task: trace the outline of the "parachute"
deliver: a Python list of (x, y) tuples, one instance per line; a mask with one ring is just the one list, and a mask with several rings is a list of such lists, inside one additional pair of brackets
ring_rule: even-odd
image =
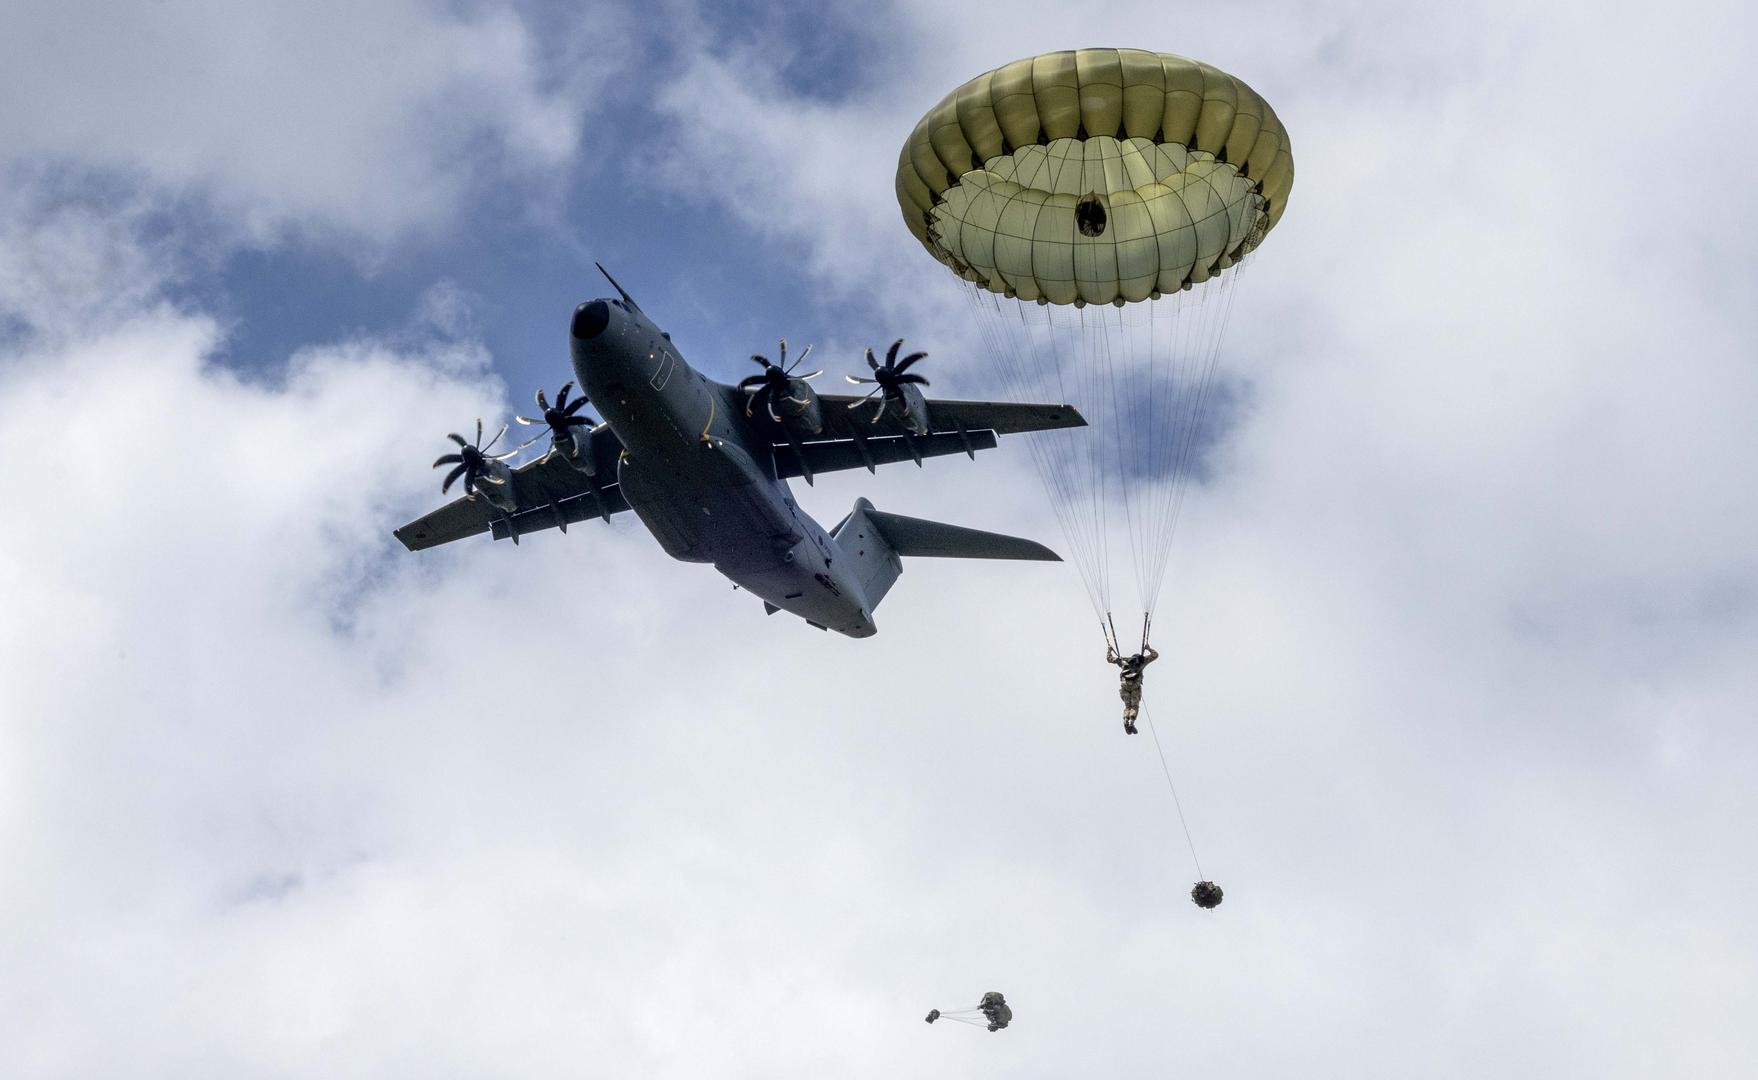
[(1132, 571), (1144, 644), (1162, 588), (1186, 482), (1204, 434), (1202, 418), (1235, 285), (1249, 257), (1284, 213), (1294, 173), (1288, 136), (1270, 106), (1241, 81), (1209, 65), (1182, 57), (1131, 49), (1088, 49), (1031, 56), (978, 76), (944, 97), (916, 126), (900, 153), (895, 189), (906, 225), (921, 244), (961, 280), (992, 361), (1014, 401), (1067, 400), (1081, 409), (1093, 429), (1082, 439), (1037, 432), (1029, 436), (1034, 461), (1108, 642), (1121, 652), (1114, 623), (1113, 578)]
[(979, 1026), (986, 1024), (988, 1030), (993, 1032), (1007, 1027), (1012, 1019), (1012, 1010), (1001, 993), (992, 991), (984, 994), (976, 1005), (950, 1010), (933, 1009), (926, 1016), (926, 1022), (930, 1024), (942, 1019)]

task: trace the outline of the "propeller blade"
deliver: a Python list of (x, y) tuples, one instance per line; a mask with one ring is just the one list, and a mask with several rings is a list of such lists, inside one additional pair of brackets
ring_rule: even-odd
[(470, 445), (461, 435), (454, 433), (449, 433), (447, 437), (455, 442), (459, 447), (466, 447)]
[(874, 415), (869, 423), (876, 425), (883, 416), (886, 410), (887, 400), (887, 395), (880, 395), (876, 400), (876, 407)]
[(545, 430), (539, 432), (518, 446), (515, 450), (523, 450), (538, 441), (546, 435), (550, 433), (546, 426)]
[(461, 464), (462, 460), (461, 456), (456, 454), (448, 454), (440, 457), (432, 464), (434, 469), (446, 464)]
[(878, 380), (854, 376), (845, 374), (845, 378), (849, 383), (858, 385), (867, 384), (876, 384)]
[(498, 485), (504, 485), (506, 481), (499, 477), (489, 474), (482, 474), (475, 477), (478, 483), (485, 482), (492, 483)]
[(475, 445), (479, 450), (482, 446), (483, 422), (479, 417), (476, 423), (476, 436)]
[(481, 449), (485, 455), (487, 450), (492, 448), (495, 443), (504, 435), (507, 429), (507, 425), (503, 425), (499, 432), (489, 442), (486, 446), (482, 446)]
[(902, 384), (931, 385), (927, 379), (920, 374), (908, 374), (900, 375), (896, 378), (895, 383)]
[(781, 423), (781, 418), (775, 411), (772, 400), (766, 402), (766, 408), (771, 420), (777, 423)]
[(567, 415), (571, 415), (583, 408), (589, 403), (588, 398), (583, 395), (575, 400), (565, 409), (558, 405), (558, 409)]
[(571, 416), (566, 419), (565, 426), (569, 428), (577, 426), (586, 426), (591, 427), (596, 426), (596, 421), (592, 418), (588, 416)]
[(752, 361), (759, 364), (766, 369), (772, 366), (768, 358), (753, 353), (750, 358)]
[(865, 352), (865, 360), (873, 370), (878, 371), (879, 365), (874, 356), (872, 349), (868, 348)]
[(560, 411), (565, 407), (568, 397), (573, 385), (570, 381), (558, 393), (555, 408)]
[(546, 464), (558, 451), (558, 447), (553, 440), (550, 447), (539, 460), (539, 464)]
[(902, 344), (904, 339), (898, 338), (890, 347), (887, 353), (885, 367), (895, 369), (897, 354)]
[(545, 421), (526, 417), (522, 415), (519, 415), (514, 418), (520, 425), (533, 425), (546, 423)]
[(746, 377), (737, 384), (738, 388), (747, 390), (764, 384), (767, 380), (766, 375), (762, 374)]
[(908, 356), (896, 366), (896, 371), (900, 374), (904, 373), (913, 364), (927, 357), (927, 352), (917, 352)]
[(814, 346), (809, 343), (805, 348), (795, 359), (793, 363), (790, 367), (798, 367), (809, 355)]
[(806, 399), (789, 396), (784, 399), (788, 402), (798, 407), (803, 408), (811, 403)]
[(825, 369), (820, 369), (809, 374), (790, 377), (796, 378), (802, 381), (809, 381), (823, 374)]
[(462, 474), (468, 469), (465, 465), (460, 464), (445, 477), (442, 486), (442, 494), (448, 493), (450, 487), (457, 479)]
[(536, 392), (535, 397), (535, 401), (541, 411), (548, 412), (551, 407), (543, 389), (539, 388)]
[(496, 461), (505, 461), (517, 455), (522, 448), (520, 447), (489, 459)]

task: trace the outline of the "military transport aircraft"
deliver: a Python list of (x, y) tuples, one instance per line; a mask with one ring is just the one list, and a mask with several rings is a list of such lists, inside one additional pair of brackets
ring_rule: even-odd
[[(519, 418), (548, 432), (552, 446), (541, 458), (513, 469), (504, 461), (518, 451), (490, 456), (498, 434), (485, 445), (479, 420), (474, 444), (453, 433), (458, 450), (434, 463), (453, 466), (441, 491), (461, 476), (466, 495), (394, 531), (408, 550), (421, 550), (484, 532), (517, 542), (521, 535), (632, 509), (672, 558), (707, 563), (763, 601), (766, 612), (789, 611), (815, 627), (861, 638), (876, 633), (873, 612), (902, 570), (899, 555), (1057, 561), (1057, 555), (1034, 541), (881, 512), (863, 498), (829, 533), (797, 506), (786, 481), (830, 471), (906, 461), (995, 447), (997, 435), (1086, 425), (1072, 406), (929, 400), (918, 389), (928, 381), (907, 369), (923, 354), (897, 358), (900, 341), (882, 364), (867, 350), (871, 378), (848, 379), (874, 387), (865, 397), (816, 394), (807, 381), (822, 372), (795, 375), (804, 352), (789, 367), (784, 345), (777, 364), (756, 356), (764, 370), (733, 387), (705, 378), (683, 361), (662, 331), (606, 271), (619, 296), (579, 304), (570, 323), (572, 367), (585, 396), (569, 404), (565, 386), (553, 406), (539, 390), (540, 418)], [(605, 416), (601, 424), (578, 414), (587, 399)]]

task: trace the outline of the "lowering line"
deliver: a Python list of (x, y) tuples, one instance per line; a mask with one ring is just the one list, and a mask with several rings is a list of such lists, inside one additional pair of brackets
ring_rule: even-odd
[(1199, 881), (1207, 881), (1202, 869), (1168, 764), (1149, 710), (1144, 705), (1142, 711), (1147, 720), (1165, 777), (1196, 869)]

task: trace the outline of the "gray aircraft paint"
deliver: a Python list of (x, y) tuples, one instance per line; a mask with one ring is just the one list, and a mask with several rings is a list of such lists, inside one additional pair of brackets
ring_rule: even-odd
[[(459, 500), (395, 531), (412, 551), (490, 530), (498, 539), (631, 509), (670, 556), (681, 561), (707, 563), (763, 601), (767, 611), (785, 610), (820, 628), (862, 638), (876, 633), (873, 611), (901, 572), (901, 555), (1053, 561), (1057, 555), (1033, 541), (879, 512), (863, 498), (832, 534), (797, 506), (785, 478), (804, 472), (806, 454), (819, 472), (993, 447), (996, 432), (1082, 426), (1085, 422), (1072, 407), (928, 401), (916, 394), (908, 427), (883, 416), (874, 436), (860, 433), (875, 410), (863, 406), (860, 421), (839, 420), (847, 436), (790, 440), (767, 416), (746, 417), (744, 391), (706, 378), (684, 361), (665, 334), (618, 285), (620, 298), (587, 301), (577, 308), (569, 328), (574, 377), (605, 421), (589, 439), (595, 478), (561, 461), (527, 464), (516, 471), (517, 514), (484, 505), (482, 500)], [(847, 398), (824, 395), (826, 421), (846, 413)], [(937, 407), (957, 421), (953, 431), (935, 430), (931, 421)]]

